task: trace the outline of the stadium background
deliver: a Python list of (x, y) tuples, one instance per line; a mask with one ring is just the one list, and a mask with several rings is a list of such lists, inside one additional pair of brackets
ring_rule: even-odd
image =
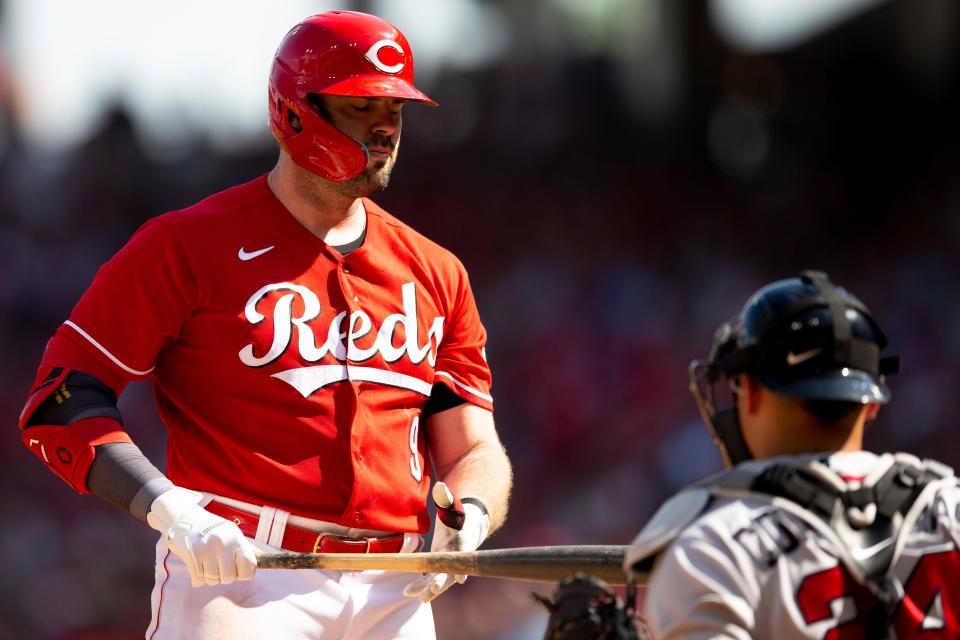
[[(634, 0), (444, 0), (409, 2), (343, 1), (337, 7), (377, 12), (405, 30), (417, 54), (418, 82), (442, 107), (407, 109), (401, 161), (379, 203), (460, 256), (467, 265), (488, 332), (498, 427), (516, 468), (516, 488), (510, 522), (487, 546), (628, 542), (665, 495), (721, 464), (687, 393), (686, 364), (708, 350), (713, 329), (762, 283), (813, 267), (825, 270), (871, 305), (904, 363), (892, 385), (895, 399), (868, 433), (869, 449), (904, 449), (959, 465), (954, 422), (960, 410), (960, 271), (960, 5), (950, 0), (807, 2), (832, 15), (803, 19), (781, 2)], [(322, 2), (288, 2), (281, 12), (255, 2), (164, 3), (148, 10), (117, 3), (54, 3), (47, 0), (1, 0), (0, 13), (0, 409), (8, 433), (0, 450), (0, 639), (112, 639), (141, 637), (149, 616), (153, 531), (95, 499), (76, 496), (21, 447), (15, 421), (45, 343), (101, 265), (145, 220), (270, 169), (276, 150), (265, 129), (265, 81), (270, 54), (285, 30), (300, 18), (336, 6)], [(473, 578), (436, 602), (439, 638), (538, 638), (546, 617), (529, 599), (530, 585)], [(150, 458), (162, 463), (164, 438), (148, 385), (138, 383), (120, 400), (129, 430)], [(101, 73), (87, 81), (82, 63)]]

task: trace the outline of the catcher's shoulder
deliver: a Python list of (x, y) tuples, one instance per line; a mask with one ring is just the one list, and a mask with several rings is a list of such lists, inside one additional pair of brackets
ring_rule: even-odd
[(652, 568), (654, 560), (685, 530), (699, 519), (710, 504), (712, 496), (710, 488), (703, 486), (693, 486), (682, 490), (666, 501), (642, 529), (626, 549), (623, 568), (627, 572), (648, 573)]
[(680, 538), (701, 538), (721, 541), (729, 538), (738, 530), (749, 525), (759, 508), (770, 508), (750, 495), (730, 495), (721, 489), (742, 484), (743, 469), (720, 471), (681, 490), (666, 501), (640, 531), (625, 551), (624, 571), (646, 574), (651, 571), (656, 558)]

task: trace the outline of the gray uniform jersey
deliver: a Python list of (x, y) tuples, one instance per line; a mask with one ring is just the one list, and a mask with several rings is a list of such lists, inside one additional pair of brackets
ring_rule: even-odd
[[(905, 515), (898, 516), (899, 534), (862, 548), (850, 548), (823, 522), (781, 499), (713, 494), (706, 498), (681, 498), (674, 506), (667, 503), (627, 550), (627, 567), (644, 558), (656, 557), (648, 583), (643, 615), (657, 640), (722, 638), (833, 639), (858, 638), (960, 638), (960, 555), (958, 551), (960, 492), (951, 474), (929, 482)], [(853, 451), (820, 458), (814, 466), (838, 488), (867, 486), (891, 466), (895, 456)], [(855, 561), (891, 546), (896, 550), (884, 583), (891, 595), (888, 608), (857, 576), (856, 562), (842, 562), (844, 553)], [(670, 519), (684, 528), (666, 536)], [(690, 510), (701, 509), (698, 517)]]

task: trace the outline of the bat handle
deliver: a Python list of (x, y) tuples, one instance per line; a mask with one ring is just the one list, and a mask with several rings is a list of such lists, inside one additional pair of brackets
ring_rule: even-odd
[(435, 483), (432, 492), (432, 496), (437, 509), (438, 519), (446, 526), (455, 530), (462, 530), (465, 519), (465, 514), (462, 503), (459, 498), (455, 497), (449, 487), (442, 480)]

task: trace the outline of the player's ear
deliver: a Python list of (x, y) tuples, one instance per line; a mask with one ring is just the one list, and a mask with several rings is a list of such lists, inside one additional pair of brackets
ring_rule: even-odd
[(288, 119), (291, 126), (295, 131), (299, 132), (303, 130), (302, 122), (299, 116), (292, 111), (288, 111)]
[(869, 422), (875, 419), (879, 412), (881, 404), (877, 403), (871, 403), (866, 405), (865, 414), (865, 421)]

